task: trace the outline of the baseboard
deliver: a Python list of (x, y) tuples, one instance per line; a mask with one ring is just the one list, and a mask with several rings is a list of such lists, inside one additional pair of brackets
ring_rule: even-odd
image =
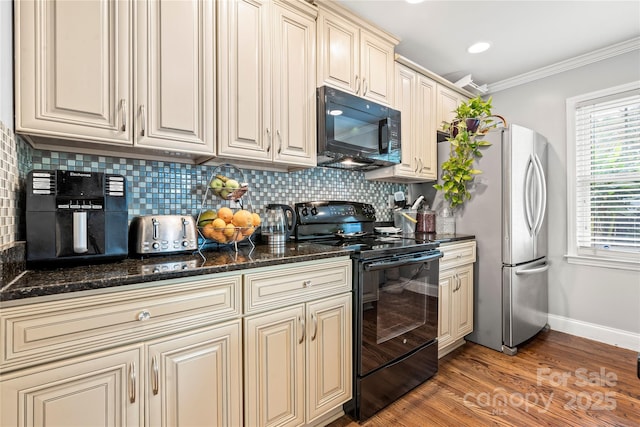
[(640, 334), (577, 320), (568, 318), (561, 316), (549, 314), (548, 319), (549, 326), (554, 330), (589, 339), (619, 347), (628, 349), (640, 352)]

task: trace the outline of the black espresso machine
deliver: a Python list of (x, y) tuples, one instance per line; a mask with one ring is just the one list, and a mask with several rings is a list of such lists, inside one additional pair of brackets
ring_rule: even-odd
[(128, 251), (128, 215), (125, 177), (120, 175), (90, 172), (55, 170), (33, 170), (27, 175), (26, 195), (27, 262), (92, 261), (122, 259), (126, 258)]

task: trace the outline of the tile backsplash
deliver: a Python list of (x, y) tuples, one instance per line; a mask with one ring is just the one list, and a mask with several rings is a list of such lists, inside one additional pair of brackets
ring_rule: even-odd
[(0, 248), (8, 244), (18, 240), (19, 228), (19, 219), (21, 215), (19, 208), (21, 195), (18, 162), (18, 153), (16, 145), (15, 136), (12, 130), (0, 121)]
[[(31, 169), (56, 169), (86, 171), (97, 171), (124, 175), (127, 179), (129, 214), (129, 219), (135, 216), (153, 214), (197, 214), (202, 205), (206, 187), (217, 166), (207, 165), (192, 165), (177, 163), (37, 150), (22, 141), (27, 161), (23, 165), (22, 177)], [(407, 186), (403, 184), (366, 181), (363, 173), (337, 169), (315, 168), (292, 172), (280, 172), (246, 169), (239, 169), (245, 181), (250, 184), (249, 198), (245, 198), (253, 210), (263, 212), (268, 203), (292, 204), (298, 202), (314, 200), (347, 200), (371, 203), (375, 207), (378, 221), (391, 221), (391, 211), (387, 207), (388, 195), (398, 191), (405, 191)]]

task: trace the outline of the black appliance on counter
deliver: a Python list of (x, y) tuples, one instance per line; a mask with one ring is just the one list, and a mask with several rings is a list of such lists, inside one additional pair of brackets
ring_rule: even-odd
[(121, 175), (92, 172), (53, 170), (34, 170), (28, 173), (26, 188), (26, 210), (27, 262), (110, 260), (126, 258), (128, 251), (128, 215), (125, 177)]
[(297, 240), (338, 246), (353, 249), (353, 346), (354, 364), (353, 369), (354, 399), (345, 406), (345, 411), (360, 420), (364, 420), (434, 375), (438, 368), (437, 340), (438, 310), (439, 262), (442, 256), (437, 243), (423, 243), (407, 236), (378, 235), (374, 233), (375, 209), (369, 204), (340, 201), (321, 201), (317, 202), (296, 203), (295, 208), (298, 219), (294, 234)]

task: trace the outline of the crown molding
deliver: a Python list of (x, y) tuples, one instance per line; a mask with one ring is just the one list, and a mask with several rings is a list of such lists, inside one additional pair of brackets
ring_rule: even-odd
[(607, 47), (544, 67), (510, 78), (499, 81), (488, 85), (488, 91), (485, 95), (492, 94), (507, 89), (574, 69), (636, 50), (640, 50), (640, 36), (626, 41), (612, 45)]

